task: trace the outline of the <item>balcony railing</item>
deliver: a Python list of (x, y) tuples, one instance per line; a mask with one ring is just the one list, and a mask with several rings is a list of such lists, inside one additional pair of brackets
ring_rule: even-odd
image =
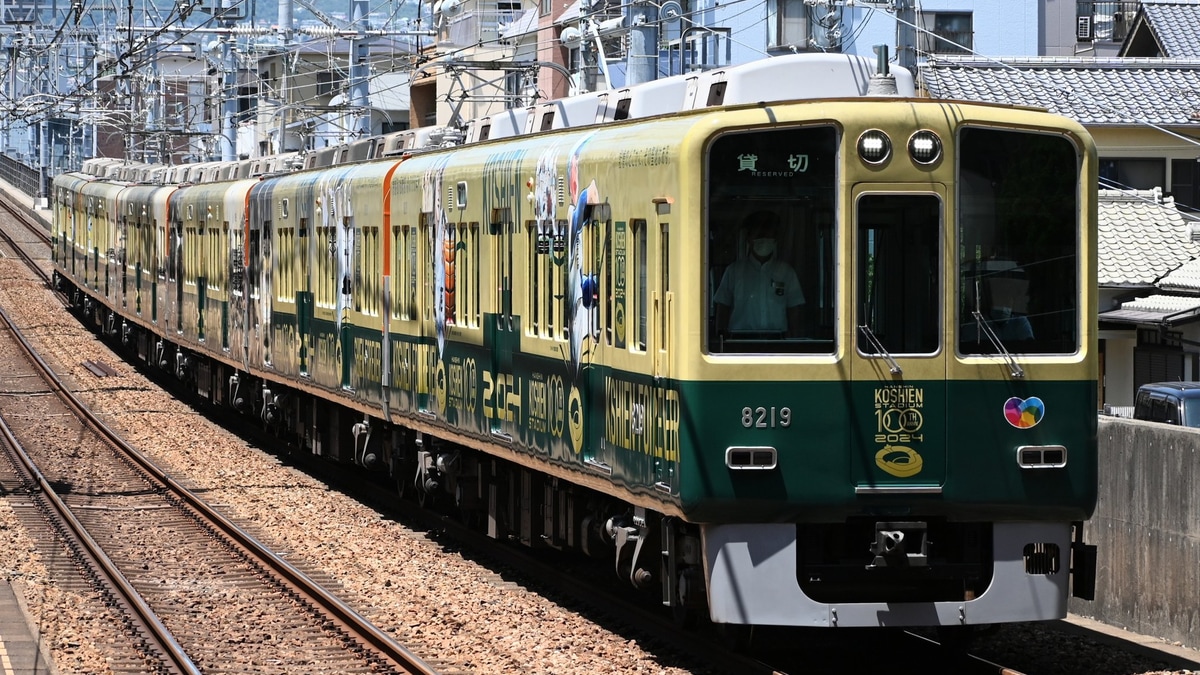
[(1090, 1), (1077, 1), (1077, 16), (1076, 35), (1077, 41), (1086, 42), (1091, 41), (1102, 42), (1122, 42), (1126, 37), (1140, 6), (1140, 1), (1129, 0), (1112, 2)]

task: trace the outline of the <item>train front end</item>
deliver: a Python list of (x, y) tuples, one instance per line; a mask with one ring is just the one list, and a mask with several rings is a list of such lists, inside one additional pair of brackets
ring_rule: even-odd
[(733, 111), (732, 125), (697, 144), (704, 215), (695, 273), (704, 295), (684, 320), (700, 327), (693, 360), (681, 368), (681, 502), (690, 522), (699, 523), (710, 618), (719, 623), (815, 626), (961, 626), (1064, 617), (1070, 589), (1086, 597), (1095, 551), (1081, 542), (1081, 523), (1090, 516), (1096, 500), (1097, 357), (1095, 339), (1095, 151), (1087, 132), (1073, 122), (1041, 112), (997, 106), (879, 100), (771, 106)]

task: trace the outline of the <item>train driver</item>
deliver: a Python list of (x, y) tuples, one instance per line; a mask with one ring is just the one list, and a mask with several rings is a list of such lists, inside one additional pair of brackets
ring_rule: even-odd
[(758, 211), (749, 215), (742, 223), (746, 252), (726, 268), (714, 297), (717, 334), (733, 337), (759, 338), (798, 337), (800, 328), (800, 308), (805, 299), (794, 269), (787, 263), (776, 258), (778, 216), (772, 211)]

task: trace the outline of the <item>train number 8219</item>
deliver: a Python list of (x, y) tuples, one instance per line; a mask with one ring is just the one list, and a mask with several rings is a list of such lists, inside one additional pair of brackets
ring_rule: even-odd
[(790, 407), (747, 407), (742, 408), (741, 422), (745, 428), (785, 428), (790, 427), (792, 420), (792, 412)]

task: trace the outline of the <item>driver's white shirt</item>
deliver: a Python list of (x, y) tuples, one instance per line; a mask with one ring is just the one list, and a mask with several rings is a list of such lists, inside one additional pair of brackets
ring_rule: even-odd
[(713, 301), (732, 307), (728, 330), (739, 331), (784, 332), (788, 329), (787, 309), (806, 303), (796, 273), (789, 264), (777, 260), (774, 256), (761, 263), (756, 257), (747, 255), (727, 267)]

